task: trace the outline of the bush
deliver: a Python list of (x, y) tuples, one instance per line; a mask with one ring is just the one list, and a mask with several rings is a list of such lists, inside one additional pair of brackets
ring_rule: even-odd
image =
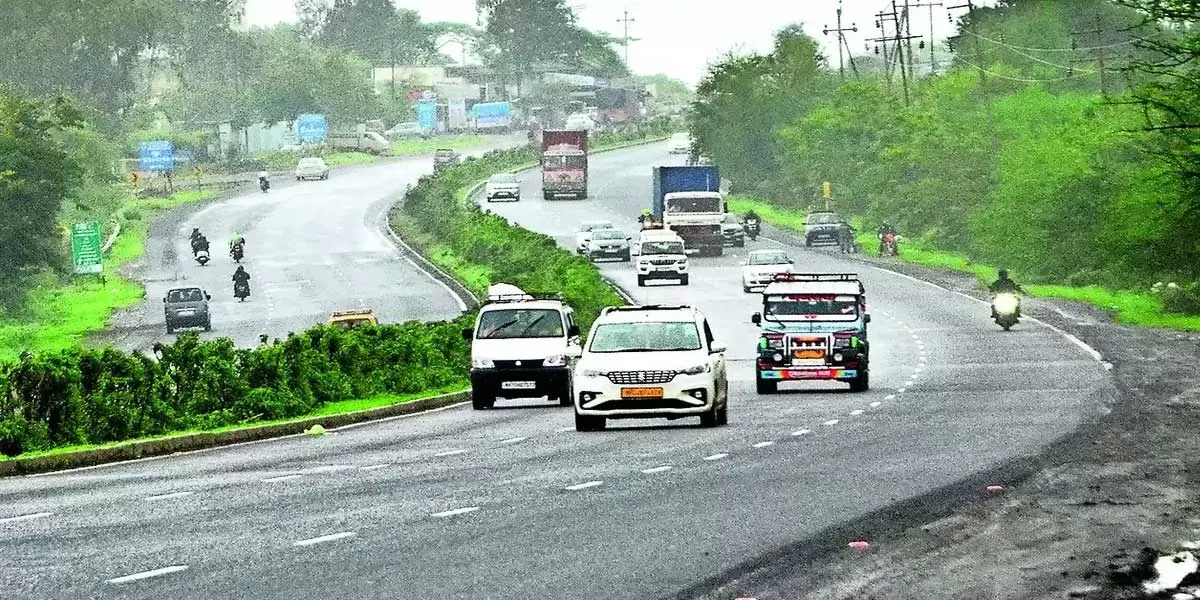
[(1165, 312), (1192, 315), (1200, 315), (1200, 281), (1182, 285), (1171, 283), (1164, 285), (1160, 283), (1155, 285), (1152, 290), (1161, 297)]

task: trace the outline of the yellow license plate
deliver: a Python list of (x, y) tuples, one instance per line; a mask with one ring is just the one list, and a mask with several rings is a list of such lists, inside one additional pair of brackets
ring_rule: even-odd
[(651, 387), (647, 388), (621, 388), (621, 396), (624, 398), (662, 398), (664, 393), (663, 388), (659, 387)]
[(825, 356), (825, 350), (799, 350), (794, 352), (794, 358), (799, 359), (823, 359)]

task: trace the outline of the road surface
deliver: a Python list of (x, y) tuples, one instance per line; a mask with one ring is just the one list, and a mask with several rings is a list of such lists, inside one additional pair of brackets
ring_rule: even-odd
[[(1037, 451), (1099, 411), (1110, 386), (1103, 367), (1071, 340), (1030, 322), (1004, 334), (987, 320), (987, 306), (916, 281), (855, 264), (867, 287), (872, 311), (872, 390), (851, 394), (842, 385), (810, 384), (795, 392), (758, 397), (749, 368), (756, 331), (748, 319), (756, 304), (739, 286), (740, 249), (722, 258), (695, 259), (690, 287), (635, 288), (627, 262), (603, 267), (644, 301), (693, 302), (709, 315), (717, 336), (730, 345), (731, 396), (729, 427), (704, 430), (692, 421), (618, 421), (607, 431), (584, 435), (573, 431), (571, 411), (541, 400), (476, 412), (464, 406), (342, 430), (326, 437), (299, 437), (80, 471), (0, 481), (0, 598), (372, 598), (605, 599), (662, 598), (784, 546), (805, 540), (843, 549), (847, 540), (811, 539), (822, 530), (961, 481), (970, 474)], [(491, 207), (570, 245), (575, 222), (607, 216), (630, 223), (648, 199), (650, 165), (676, 163), (662, 144), (593, 156), (591, 200), (543, 202), (535, 180), (526, 183), (522, 202)], [(848, 268), (826, 253), (790, 249), (799, 266), (838, 271)]]

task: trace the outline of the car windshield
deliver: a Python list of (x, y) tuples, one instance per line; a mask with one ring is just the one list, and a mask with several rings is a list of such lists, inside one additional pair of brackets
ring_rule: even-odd
[(807, 320), (857, 320), (859, 313), (859, 305), (857, 296), (845, 295), (790, 294), (786, 295), (771, 295), (765, 298), (765, 315), (777, 319), (800, 318)]
[(323, 166), (324, 164), (323, 160), (319, 158), (304, 158), (299, 161), (298, 165), (302, 167), (316, 167)]
[(614, 224), (607, 222), (595, 222), (591, 223), (586, 223), (581, 226), (579, 232), (589, 232), (602, 229), (614, 229)]
[(772, 252), (768, 253), (751, 253), (749, 261), (749, 265), (772, 265), (785, 264), (789, 263), (789, 258), (787, 254), (780, 252)]
[(721, 212), (721, 198), (675, 198), (667, 201), (666, 210), (667, 214), (694, 213), (710, 213)]
[(724, 222), (727, 224), (740, 225), (741, 223), (738, 217), (732, 214), (725, 215)]
[(669, 254), (676, 255), (685, 253), (684, 245), (677, 241), (650, 241), (648, 242), (643, 242), (641, 246), (641, 252), (643, 255), (664, 254)]
[(508, 174), (500, 174), (492, 176), (491, 181), (494, 183), (518, 183), (517, 179), (514, 175)]
[(596, 353), (671, 351), (692, 351), (701, 349), (701, 340), (696, 324), (690, 321), (684, 322), (662, 322), (608, 323), (597, 326), (590, 339), (590, 351)]
[(839, 215), (831, 213), (817, 213), (809, 215), (807, 220), (808, 224), (836, 224), (842, 222), (843, 218)]
[(606, 229), (597, 231), (593, 234), (592, 239), (597, 240), (622, 240), (627, 237), (624, 232), (614, 229)]
[(167, 300), (171, 303), (194, 302), (204, 301), (203, 291), (194, 288), (190, 289), (172, 290), (168, 292)]
[(438, 150), (435, 152), (435, 156), (440, 157), (451, 157), (456, 153), (452, 150)]
[(565, 336), (561, 314), (558, 310), (547, 309), (511, 308), (513, 309), (499, 309), (487, 311), (482, 314), (477, 329), (477, 339), (548, 338), (556, 338)]

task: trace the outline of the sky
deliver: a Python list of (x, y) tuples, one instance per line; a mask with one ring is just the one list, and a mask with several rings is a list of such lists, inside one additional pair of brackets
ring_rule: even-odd
[[(837, 33), (821, 34), (824, 27), (836, 28), (837, 0), (567, 0), (577, 13), (581, 26), (622, 37), (624, 11), (628, 11), (630, 37), (638, 40), (629, 45), (629, 64), (634, 73), (646, 75), (662, 73), (694, 86), (706, 74), (709, 63), (731, 52), (769, 52), (775, 31), (790, 24), (801, 23), (807, 33), (821, 41), (832, 65), (837, 65)], [(857, 25), (859, 32), (845, 32), (850, 48), (857, 54), (865, 53), (866, 40), (881, 35), (875, 27), (875, 14), (881, 11), (892, 12), (892, 0), (843, 0), (843, 28)], [(396, 7), (416, 10), (424, 21), (448, 21), (476, 23), (475, 0), (394, 0)], [(246, 22), (253, 26), (267, 26), (295, 19), (294, 0), (247, 0)], [(966, 9), (948, 10), (944, 8), (967, 1), (909, 0), (910, 5), (936, 3), (944, 6), (932, 7), (934, 38), (941, 39), (954, 33), (954, 25), (949, 22), (948, 15), (960, 16)], [(915, 7), (911, 9), (913, 35), (930, 36), (930, 7)], [(457, 53), (448, 47), (443, 50), (453, 57)], [(905, 0), (895, 0), (902, 8)]]

